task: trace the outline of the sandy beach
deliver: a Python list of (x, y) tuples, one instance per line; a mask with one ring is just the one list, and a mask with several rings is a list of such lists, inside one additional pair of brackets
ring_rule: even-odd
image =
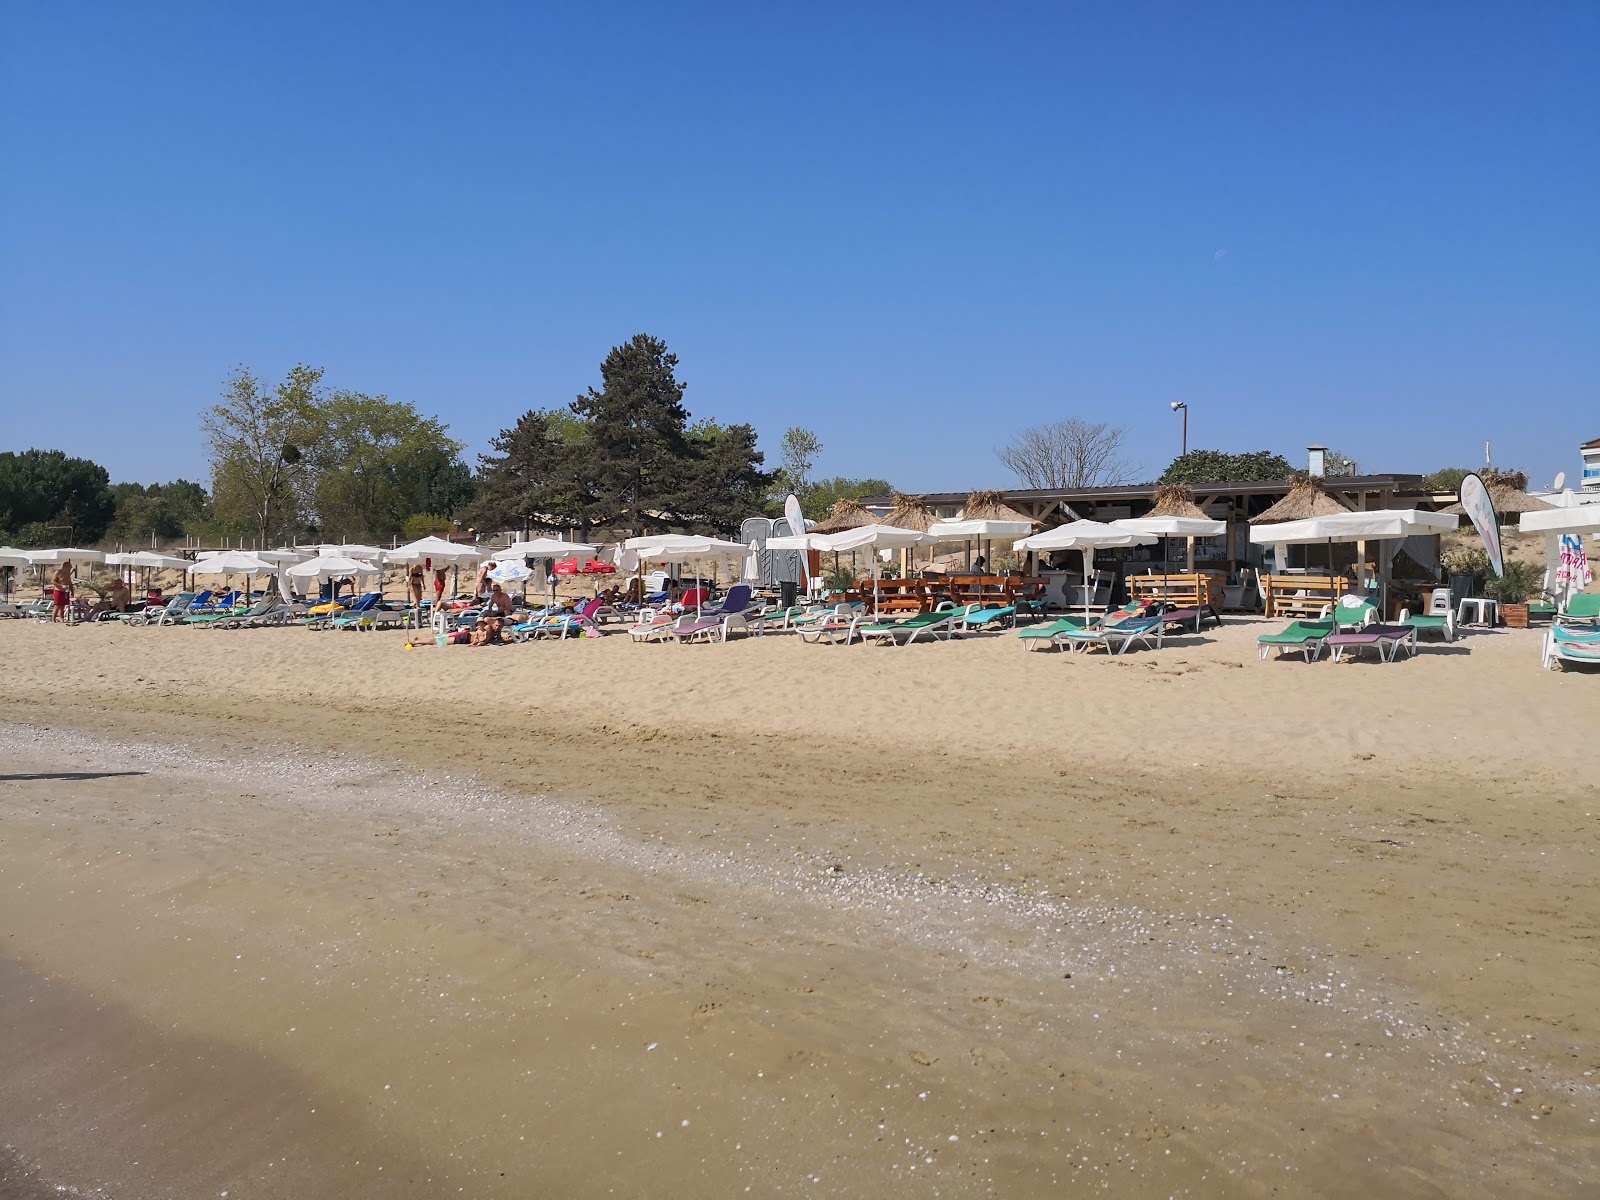
[(1009, 634), (903, 648), (808, 646), (782, 635), (712, 646), (631, 645), (623, 636), (491, 649), (404, 647), (405, 635), (0, 624), (0, 895), (1, 1195), (206, 1196), (864, 1196), (1580, 1196), (1600, 1177), (1600, 974), (1595, 779), (1582, 765), (1600, 703), (1592, 676), (1540, 670), (1536, 631), (1480, 631), (1393, 665), (1256, 661), (1257, 621), (1234, 617), (1221, 629), (1122, 659), (1026, 653)]

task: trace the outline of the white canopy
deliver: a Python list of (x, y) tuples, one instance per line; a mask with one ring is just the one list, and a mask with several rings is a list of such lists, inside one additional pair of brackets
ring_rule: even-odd
[(1600, 504), (1590, 503), (1566, 507), (1526, 512), (1520, 515), (1519, 526), (1520, 531), (1555, 535), (1571, 533), (1600, 535)]
[(1111, 528), (1161, 537), (1204, 537), (1221, 535), (1226, 532), (1226, 521), (1219, 520), (1171, 515), (1167, 516), (1150, 516), (1138, 518), (1125, 518), (1109, 522)]
[(935, 539), (927, 533), (891, 526), (873, 524), (858, 527), (827, 536), (816, 548), (834, 551), (849, 551), (859, 549), (898, 549), (932, 543)]
[[(532, 540), (514, 542), (503, 551), (497, 552), (499, 556), (514, 558), (539, 558), (594, 557), (598, 554), (598, 546), (549, 538), (537, 538)], [(491, 558), (497, 555), (484, 555)]]
[(744, 558), (753, 548), (743, 543), (698, 536), (665, 534), (632, 538), (623, 543), (621, 549), (636, 555), (642, 561), (682, 562), (700, 558)]
[(968, 520), (947, 520), (936, 522), (927, 530), (928, 534), (936, 541), (1025, 536), (1031, 533), (1035, 523), (1028, 521), (986, 519)]
[(833, 535), (810, 533), (796, 535), (782, 535), (769, 538), (764, 542), (764, 548), (773, 551), (825, 551), (835, 549), (829, 542)]
[(129, 552), (107, 554), (104, 561), (109, 565), (144, 568), (188, 570), (192, 564), (189, 560), (178, 556), (166, 555), (153, 551), (133, 551)]
[(74, 563), (99, 563), (105, 561), (105, 555), (101, 552), (93, 550), (73, 548), (52, 548), (48, 549), (25, 551), (26, 559), (32, 564), (49, 564), (70, 561)]
[(317, 556), (288, 568), (286, 574), (297, 579), (314, 579), (321, 580), (351, 576), (371, 576), (380, 574), (380, 569), (369, 563), (342, 555), (331, 554)]
[(1115, 528), (1114, 524), (1084, 520), (1079, 520), (1016, 541), (1013, 545), (1014, 551), (1032, 551), (1039, 552), (1069, 550), (1092, 551), (1101, 547), (1110, 548), (1153, 544), (1157, 539), (1156, 535)]
[(435, 563), (454, 565), (478, 561), (491, 555), (475, 545), (454, 543), (437, 536), (427, 536), (397, 548), (383, 551), (384, 560), (395, 562), (420, 562), (431, 558)]
[(22, 567), (30, 565), (30, 561), (25, 551), (12, 547), (0, 547), (0, 566)]
[(1406, 510), (1375, 510), (1337, 513), (1298, 520), (1250, 527), (1250, 539), (1253, 544), (1274, 545), (1306, 544), (1324, 542), (1354, 542), (1402, 539), (1413, 536), (1439, 534), (1459, 528), (1459, 516), (1410, 509)]
[(315, 552), (310, 548), (279, 547), (274, 549), (251, 551), (254, 556), (265, 561), (282, 564), (299, 562), (311, 557)]
[(251, 576), (257, 575), (266, 576), (278, 574), (279, 565), (261, 559), (244, 551), (228, 550), (201, 557), (187, 567), (190, 573), (196, 575), (232, 575), (239, 574)]
[(317, 547), (318, 554), (322, 556), (340, 556), (373, 563), (377, 562), (386, 557), (389, 552), (379, 547), (354, 544), (335, 545), (331, 544), (324, 544)]

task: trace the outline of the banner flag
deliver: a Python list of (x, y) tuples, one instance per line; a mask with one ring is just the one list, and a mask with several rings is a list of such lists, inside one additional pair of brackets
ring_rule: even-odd
[(1461, 482), (1458, 494), (1460, 503), (1482, 539), (1494, 573), (1498, 577), (1504, 575), (1504, 566), (1498, 526), (1491, 498), (1481, 478), (1476, 474), (1468, 474)]

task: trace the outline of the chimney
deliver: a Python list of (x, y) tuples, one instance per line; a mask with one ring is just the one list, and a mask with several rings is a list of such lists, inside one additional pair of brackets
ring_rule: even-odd
[(1326, 473), (1326, 457), (1327, 447), (1320, 445), (1312, 445), (1307, 448), (1309, 456), (1308, 467), (1308, 474), (1313, 477), (1323, 477)]

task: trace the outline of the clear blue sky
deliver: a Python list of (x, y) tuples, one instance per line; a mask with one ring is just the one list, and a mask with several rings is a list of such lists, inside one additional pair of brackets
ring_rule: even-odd
[(57, 447), (105, 462), (116, 479), (206, 478), (197, 418), (235, 363), (276, 379), (297, 359), (326, 367), (330, 384), (390, 395), (442, 416), (473, 453), (527, 407), (563, 404), (592, 382), (607, 348), (640, 330), (662, 336), (679, 355), (693, 414), (754, 423), (770, 452), (788, 424), (813, 427), (827, 447), (818, 468), (930, 491), (1012, 483), (992, 450), (1026, 424), (1076, 414), (1127, 426), (1133, 458), (1153, 477), (1178, 449), (1173, 399), (1191, 403), (1191, 446), (1278, 450), (1300, 463), (1307, 442), (1326, 442), (1380, 471), (1477, 464), (1491, 438), (1497, 464), (1576, 476), (1578, 441), (1600, 435), (1600, 4), (1224, 4), (75, 4), (10, 2), (0, 7), (0, 448)]

